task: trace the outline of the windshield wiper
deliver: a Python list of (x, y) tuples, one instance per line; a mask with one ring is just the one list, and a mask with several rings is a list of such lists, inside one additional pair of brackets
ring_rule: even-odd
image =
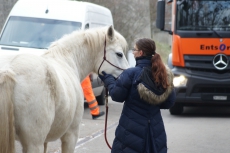
[(212, 30), (212, 33), (211, 31), (209, 32), (198, 32), (195, 34), (200, 35), (205, 35), (209, 36), (213, 35), (214, 32), (219, 38), (223, 38), (216, 30)]
[(1, 47), (2, 50), (6, 50), (19, 51), (19, 49), (17, 48), (5, 47)]
[(223, 38), (216, 30), (212, 30), (219, 38)]

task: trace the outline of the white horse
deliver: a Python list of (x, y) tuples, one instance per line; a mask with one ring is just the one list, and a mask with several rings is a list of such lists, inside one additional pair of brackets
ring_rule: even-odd
[[(115, 76), (119, 75), (122, 71), (109, 64), (110, 62), (119, 68), (128, 69), (128, 63), (124, 55), (125, 54), (126, 42), (123, 36), (122, 36), (111, 27), (97, 29), (82, 31), (76, 31), (54, 42), (45, 53), (41, 56), (26, 54), (22, 54), (4, 57), (0, 57), (0, 145), (0, 153), (14, 153), (14, 139), (19, 140), (23, 148), (23, 153), (41, 153), (46, 152), (48, 142), (56, 140), (60, 138), (62, 143), (62, 153), (73, 153), (78, 138), (79, 128), (83, 113), (83, 103), (84, 99), (82, 89), (80, 83), (90, 72), (97, 72), (100, 67), (100, 74), (102, 70)], [(105, 56), (108, 62), (105, 62), (100, 66)]]

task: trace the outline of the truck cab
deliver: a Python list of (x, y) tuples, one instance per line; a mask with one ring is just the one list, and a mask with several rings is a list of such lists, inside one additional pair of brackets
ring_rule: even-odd
[(172, 6), (172, 10), (171, 14), (172, 24), (171, 29), (165, 29), (164, 25), (165, 23), (165, 7), (166, 3), (165, 0), (160, 0), (157, 5), (157, 14), (156, 25), (160, 30), (170, 33), (172, 40), (171, 53), (168, 58), (168, 64), (174, 74), (174, 84), (176, 91), (176, 96), (175, 105), (170, 109), (170, 113), (174, 115), (181, 114), (184, 106), (230, 106), (230, 63), (229, 65), (230, 57), (230, 1), (222, 0), (168, 0), (167, 3)]

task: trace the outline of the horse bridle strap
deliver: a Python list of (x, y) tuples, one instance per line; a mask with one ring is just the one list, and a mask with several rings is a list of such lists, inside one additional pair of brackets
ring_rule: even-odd
[(114, 67), (117, 67), (115, 68), (122, 70), (126, 70), (124, 69), (123, 69), (113, 64), (109, 61), (106, 59), (106, 38), (105, 36), (104, 50), (104, 55), (103, 60), (98, 69), (98, 74), (99, 76), (99, 71), (101, 67), (104, 62), (105, 61), (106, 61), (111, 65)]
[[(108, 111), (108, 90), (106, 87), (106, 107), (105, 122), (105, 130), (104, 128), (105, 132), (104, 130), (104, 137), (107, 145), (111, 150), (111, 147), (107, 139), (107, 125)], [(106, 38), (105, 36), (104, 51), (104, 55), (103, 60), (100, 65), (98, 69), (98, 74), (99, 76), (99, 71), (101, 67), (104, 62), (105, 61), (106, 61), (111, 65), (121, 70), (125, 70), (113, 64), (109, 61), (106, 59)]]

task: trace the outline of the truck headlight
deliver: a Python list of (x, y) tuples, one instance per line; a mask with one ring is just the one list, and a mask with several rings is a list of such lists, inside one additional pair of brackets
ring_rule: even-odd
[(186, 86), (187, 82), (187, 78), (185, 76), (181, 75), (179, 76), (175, 76), (173, 80), (173, 83), (175, 87), (184, 86)]

